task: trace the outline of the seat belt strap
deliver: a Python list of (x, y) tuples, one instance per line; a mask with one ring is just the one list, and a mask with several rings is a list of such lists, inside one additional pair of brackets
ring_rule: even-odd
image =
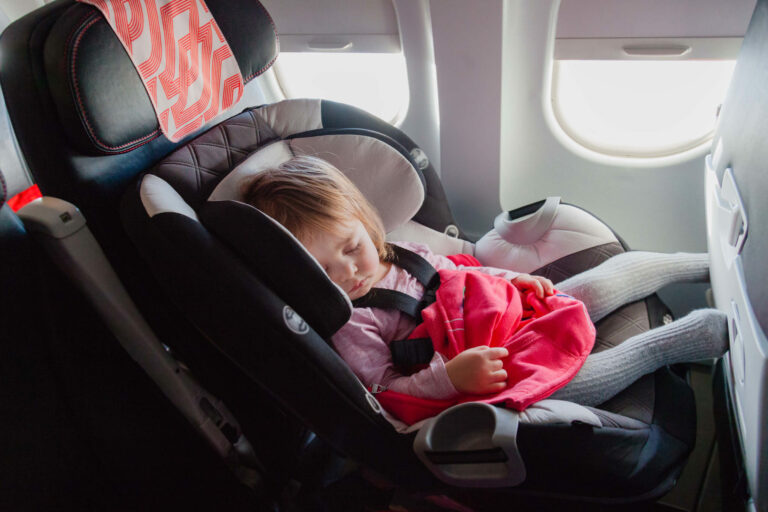
[(440, 278), (436, 269), (424, 258), (412, 251), (396, 245), (391, 245), (395, 255), (393, 263), (405, 270), (424, 286), (425, 291), (421, 301), (401, 292), (380, 288), (373, 288), (365, 295), (352, 302), (354, 307), (376, 307), (386, 309), (397, 309), (419, 320), (422, 310), (436, 301), (436, 292), (440, 284)]
[(394, 366), (401, 369), (411, 370), (415, 367), (421, 366), (429, 364), (434, 355), (434, 347), (431, 338), (415, 338), (413, 339), (394, 340), (390, 345), (390, 349)]
[(375, 307), (385, 309), (396, 309), (408, 315), (419, 321), (421, 312), (428, 305), (422, 305), (422, 302), (404, 293), (398, 291), (380, 288), (375, 288), (370, 290), (367, 294), (353, 301), (354, 307)]
[(391, 246), (395, 255), (394, 263), (408, 272), (422, 284), (426, 288), (430, 288), (436, 283), (432, 282), (437, 278), (437, 283), (435, 288), (439, 287), (439, 276), (437, 270), (424, 258), (418, 254), (403, 247), (392, 244)]
[[(436, 301), (436, 292), (440, 284), (440, 277), (437, 271), (426, 259), (412, 251), (396, 245), (391, 245), (396, 257), (393, 263), (404, 269), (425, 287), (425, 293), (420, 301), (408, 295), (398, 291), (380, 288), (373, 288), (365, 295), (353, 301), (354, 307), (375, 307), (385, 309), (395, 309), (409, 315), (416, 320), (421, 320), (421, 311)], [(431, 339), (427, 338), (396, 340), (389, 344), (394, 366), (407, 372), (411, 371), (416, 367), (428, 364), (434, 355), (434, 349)]]

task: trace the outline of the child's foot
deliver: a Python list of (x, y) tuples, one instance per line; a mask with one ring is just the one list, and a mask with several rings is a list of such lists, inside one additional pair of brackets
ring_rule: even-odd
[(728, 320), (727, 315), (719, 310), (718, 309), (701, 309), (692, 311), (687, 317), (695, 322), (697, 326), (697, 334), (701, 341), (703, 350), (707, 355), (703, 355), (702, 358), (715, 358), (720, 357), (729, 349)]

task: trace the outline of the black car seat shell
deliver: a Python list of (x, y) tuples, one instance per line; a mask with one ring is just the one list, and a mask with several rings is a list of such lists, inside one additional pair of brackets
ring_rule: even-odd
[[(399, 435), (382, 416), (375, 401), (324, 339), (348, 316), (348, 306), (317, 269), (307, 268), (319, 290), (327, 289), (327, 304), (313, 316), (296, 295), (277, 291), (272, 267), (254, 264), (233, 249), (224, 232), (211, 233), (197, 217), (220, 182), (247, 157), (264, 146), (305, 142), (313, 137), (356, 137), (387, 149), (391, 158), (411, 166), (424, 198), (415, 210), (413, 221), (440, 234), (454, 223), (435, 170), (420, 157), (417, 145), (397, 129), (357, 109), (327, 101), (293, 101), (246, 110), (198, 136), (174, 145), (159, 133), (151, 104), (127, 55), (95, 9), (66, 0), (60, 0), (17, 21), (3, 34), (0, 45), (6, 57), (0, 75), (22, 152), (44, 193), (72, 201), (83, 211), (97, 239), (161, 339), (189, 365), (201, 382), (229, 405), (248, 436), (263, 449), (267, 466), (286, 471), (295, 446), (297, 424), (308, 426), (332, 446), (402, 487), (420, 490), (443, 489), (476, 503), (545, 492), (582, 499), (627, 500), (650, 499), (671, 488), (696, 435), (692, 391), (667, 368), (646, 377), (597, 411), (604, 425), (599, 428), (574, 424), (520, 426), (518, 441), (529, 475), (521, 487), (484, 492), (447, 488), (422, 466), (411, 449), (412, 435)], [(246, 80), (265, 70), (277, 55), (277, 41), (270, 18), (257, 1), (232, 3), (211, 0), (207, 3), (231, 45)], [(579, 271), (624, 249), (619, 239), (547, 262), (536, 271), (555, 278)], [(149, 212), (141, 199), (141, 184), (150, 176), (161, 178), (182, 201), (175, 206)], [(620, 312), (599, 325), (610, 344), (633, 333), (615, 324), (627, 314)], [(658, 311), (642, 302), (627, 307), (639, 310), (646, 328), (659, 322)], [(253, 241), (264, 246), (287, 235), (266, 221), (267, 238)], [(130, 112), (104, 94), (105, 88), (130, 101)], [(297, 264), (282, 272), (297, 272), (303, 256), (300, 252), (286, 257)], [(286, 312), (296, 310), (308, 323), (291, 324)], [(510, 222), (536, 211), (536, 207), (506, 215)], [(248, 210), (227, 215), (259, 216)], [(150, 172), (134, 185), (138, 174)]]

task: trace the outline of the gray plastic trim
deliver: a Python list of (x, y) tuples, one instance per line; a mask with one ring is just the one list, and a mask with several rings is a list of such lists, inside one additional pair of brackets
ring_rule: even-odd
[(29, 204), (17, 212), (27, 230), (33, 234), (64, 273), (85, 295), (123, 347), (158, 386), (166, 396), (202, 435), (223, 459), (231, 461), (239, 458), (236, 449), (219, 428), (227, 423), (240, 431), (237, 422), (221, 401), (204, 390), (167, 351), (138, 311), (88, 227), (82, 213), (72, 204), (56, 198), (45, 197), (40, 200)]
[(26, 229), (33, 233), (41, 234), (58, 239), (69, 237), (87, 225), (85, 219), (77, 207), (65, 201), (52, 197), (43, 197), (26, 205), (17, 213), (24, 222)]
[(527, 245), (532, 244), (539, 240), (549, 229), (554, 221), (558, 207), (560, 203), (560, 197), (547, 197), (544, 203), (538, 210), (531, 214), (518, 219), (510, 220), (508, 212), (504, 212), (497, 216), (494, 221), (494, 227), (501, 237), (508, 242), (520, 245)]
[(764, 414), (768, 407), (768, 339), (762, 330), (747, 293), (747, 285), (757, 286), (761, 283), (746, 283), (740, 251), (747, 236), (748, 223), (732, 168), (726, 168), (722, 176), (722, 181), (718, 179), (712, 156), (708, 155), (706, 159), (706, 202), (708, 247), (710, 256), (710, 276), (714, 301), (717, 308), (728, 315), (730, 350), (724, 357), (724, 369), (734, 407), (739, 436), (750, 493), (758, 510), (768, 510), (768, 417)]
[[(426, 467), (443, 482), (460, 487), (510, 487), (522, 483), (526, 476), (525, 465), (515, 443), (519, 422), (519, 414), (515, 411), (498, 408), (485, 403), (468, 402), (451, 407), (425, 423), (415, 438), (413, 447), (416, 454)], [(457, 462), (468, 455), (475, 460)], [(483, 454), (487, 454), (488, 461), (482, 461)], [(446, 462), (434, 462), (441, 459)]]

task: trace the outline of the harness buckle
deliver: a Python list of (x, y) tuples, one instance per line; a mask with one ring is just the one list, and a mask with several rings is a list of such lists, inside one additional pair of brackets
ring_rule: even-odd
[(436, 294), (441, 282), (439, 274), (435, 273), (429, 281), (428, 283), (424, 284), (425, 291), (420, 301), (419, 302), (418, 309), (419, 315), (422, 310), (436, 302)]
[(387, 387), (379, 384), (373, 384), (371, 387), (371, 393), (374, 394), (374, 395), (387, 390)]

